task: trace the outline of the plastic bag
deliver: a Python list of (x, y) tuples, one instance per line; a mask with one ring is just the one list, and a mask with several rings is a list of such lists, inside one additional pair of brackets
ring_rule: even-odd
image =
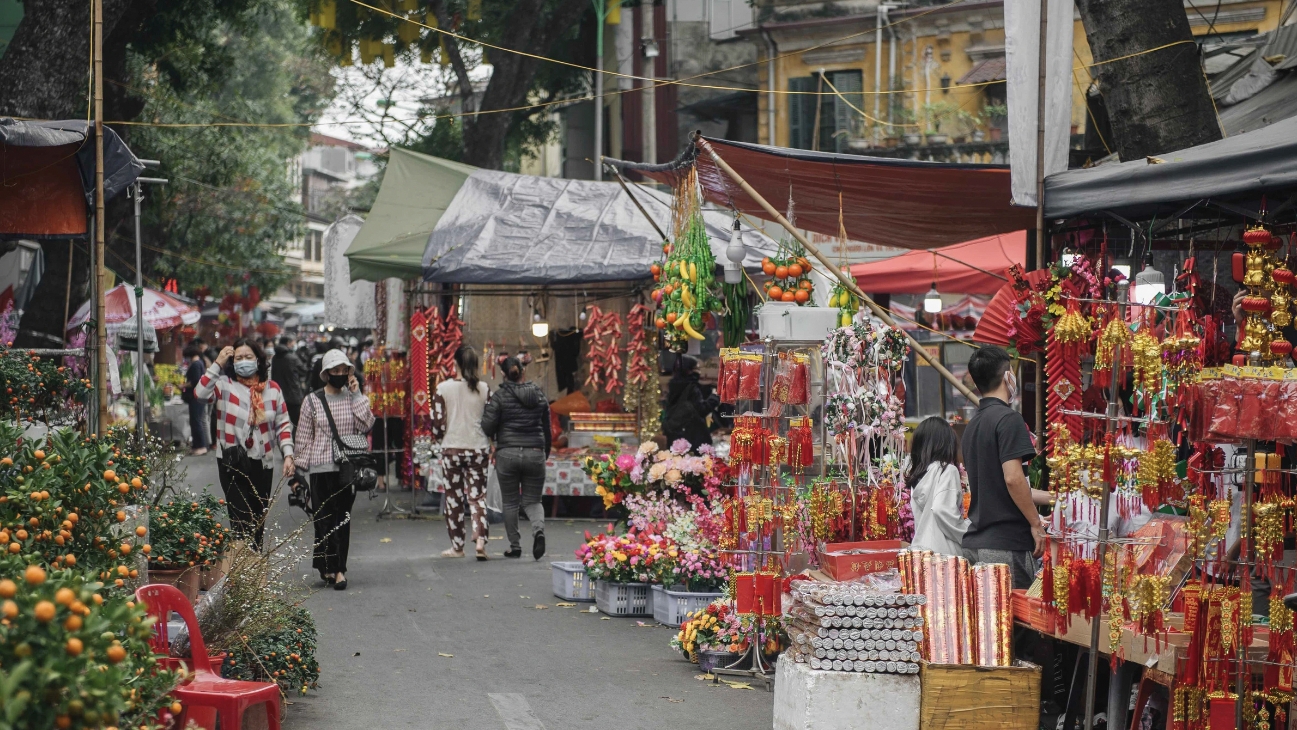
[(761, 381), (762, 359), (760, 355), (752, 354), (745, 354), (740, 356), (739, 367), (738, 400), (761, 400)]
[(726, 353), (722, 355), (720, 372), (718, 382), (718, 389), (720, 402), (728, 404), (735, 404), (739, 398), (739, 360), (736, 353)]
[(809, 400), (809, 376), (806, 355), (797, 353), (780, 353), (778, 362), (770, 393), (772, 400), (779, 403), (790, 405), (805, 405)]

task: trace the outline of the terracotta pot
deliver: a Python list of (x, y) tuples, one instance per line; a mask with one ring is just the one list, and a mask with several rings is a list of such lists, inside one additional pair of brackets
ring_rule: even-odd
[(184, 569), (162, 569), (150, 568), (149, 577), (151, 582), (171, 585), (175, 587), (189, 600), (191, 604), (197, 601), (201, 578), (200, 572), (197, 567), (189, 567)]
[(988, 129), (989, 137), (990, 141), (997, 142), (1001, 140), (1002, 135), (1003, 131), (1001, 128), (992, 126)]
[(228, 566), (228, 558), (224, 557), (208, 569), (201, 571), (200, 578), (200, 589), (204, 591), (209, 591), (225, 576)]

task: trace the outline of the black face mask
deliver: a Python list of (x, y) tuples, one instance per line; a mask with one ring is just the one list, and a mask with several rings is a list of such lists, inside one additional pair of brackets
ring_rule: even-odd
[(346, 388), (349, 383), (350, 376), (346, 374), (328, 374), (328, 383), (333, 387), (340, 390)]

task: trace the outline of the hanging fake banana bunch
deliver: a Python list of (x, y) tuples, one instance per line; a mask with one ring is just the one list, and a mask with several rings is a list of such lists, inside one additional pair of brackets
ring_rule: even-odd
[(839, 282), (830, 293), (829, 307), (835, 307), (839, 309), (839, 327), (850, 327), (855, 314), (859, 311), (860, 305), (859, 299)]

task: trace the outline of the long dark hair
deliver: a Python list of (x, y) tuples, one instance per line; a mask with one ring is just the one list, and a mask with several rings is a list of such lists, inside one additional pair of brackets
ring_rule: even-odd
[[(231, 347), (236, 350), (243, 346), (248, 346), (252, 351), (258, 364), (257, 376), (261, 381), (269, 381), (268, 368), (268, 362), (263, 349), (255, 340), (247, 338), (238, 338)], [(224, 373), (231, 380), (238, 380), (235, 373), (233, 355), (225, 364)]]
[(471, 392), (478, 392), (479, 376), (479, 359), (475, 350), (470, 346), (465, 345), (457, 349), (455, 353), (455, 361), (461, 376)]
[(954, 464), (958, 447), (957, 438), (954, 430), (944, 418), (933, 416), (922, 421), (915, 430), (911, 448), (911, 466), (906, 478), (906, 486), (912, 490), (923, 477), (931, 464), (938, 463), (945, 465)]

